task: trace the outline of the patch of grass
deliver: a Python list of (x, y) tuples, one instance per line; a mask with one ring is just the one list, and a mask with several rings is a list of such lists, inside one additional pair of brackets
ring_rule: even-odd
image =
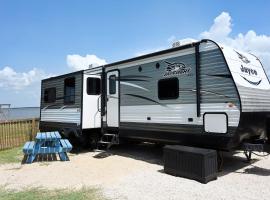
[(11, 191), (0, 188), (0, 200), (50, 200), (54, 199), (61, 200), (85, 200), (83, 199), (92, 200), (104, 200), (104, 198), (98, 189), (93, 189), (85, 188), (78, 190), (48, 190), (33, 188), (21, 191)]
[(0, 164), (12, 163), (16, 163), (21, 162), (21, 161), (23, 158), (22, 147), (18, 147), (10, 149), (0, 151)]

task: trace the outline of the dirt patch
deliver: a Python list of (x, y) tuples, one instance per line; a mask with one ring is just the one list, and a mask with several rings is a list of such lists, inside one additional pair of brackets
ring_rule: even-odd
[(270, 158), (255, 157), (251, 164), (245, 162), (245, 157), (241, 154), (225, 154), (223, 171), (219, 175), (218, 179), (207, 184), (202, 184), (195, 181), (168, 175), (163, 172), (162, 149), (151, 145), (115, 146), (109, 153), (93, 152), (88, 152), (69, 155), (71, 161), (67, 162), (56, 161), (48, 162), (38, 162), (28, 165), (14, 164), (0, 165), (0, 175), (1, 185), (7, 188), (14, 189), (23, 189), (27, 187), (41, 187), (51, 189), (71, 188), (78, 189), (85, 187), (96, 187), (101, 188), (106, 196), (111, 199), (197, 199), (258, 199), (270, 199)]
[(0, 172), (1, 184), (6, 186), (11, 189), (18, 189), (20, 188), (41, 186), (45, 188), (53, 189), (58, 188), (80, 188), (84, 186), (91, 186), (104, 185), (109, 186), (115, 183), (120, 179), (134, 172), (146, 167), (144, 162), (121, 156), (112, 154), (107, 155), (104, 157), (105, 154), (100, 152), (88, 152), (86, 153), (81, 153), (76, 155), (72, 154), (69, 155), (70, 161), (66, 162), (57, 161), (49, 162), (35, 162), (32, 164), (9, 164), (0, 166)]

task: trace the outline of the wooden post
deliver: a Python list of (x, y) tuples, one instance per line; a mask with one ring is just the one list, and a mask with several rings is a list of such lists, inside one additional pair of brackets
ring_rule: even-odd
[(32, 141), (34, 134), (35, 136), (36, 123), (35, 119), (32, 119), (31, 131), (30, 140), (31, 141)]

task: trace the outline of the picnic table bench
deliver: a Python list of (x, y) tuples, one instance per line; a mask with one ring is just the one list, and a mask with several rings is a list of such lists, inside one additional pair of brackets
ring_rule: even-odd
[(23, 148), (23, 153), (27, 156), (26, 163), (32, 163), (38, 154), (54, 154), (58, 153), (61, 160), (61, 161), (65, 161), (69, 160), (68, 155), (67, 157), (67, 152), (71, 152), (72, 146), (68, 140), (66, 139), (61, 139), (60, 133), (56, 132), (43, 132), (41, 133), (37, 133), (37, 135), (35, 139), (35, 141), (30, 141), (26, 142)]

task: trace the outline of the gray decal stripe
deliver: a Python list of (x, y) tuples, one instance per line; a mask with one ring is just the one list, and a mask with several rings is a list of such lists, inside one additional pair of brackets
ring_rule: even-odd
[(159, 105), (167, 107), (166, 105), (161, 104), (158, 102), (154, 100), (143, 96), (132, 94), (123, 94), (125, 95), (134, 97), (142, 99), (153, 102)]
[[(222, 94), (219, 93), (206, 90), (201, 90), (201, 93), (208, 93), (213, 94), (218, 96), (222, 96), (228, 98), (235, 98), (233, 97), (232, 97)], [(196, 92), (196, 89), (181, 89), (181, 91)]]
[(121, 78), (151, 78), (153, 77), (142, 75), (128, 75), (124, 76), (121, 76)]
[(241, 77), (248, 82), (253, 85), (259, 85), (261, 83), (262, 79), (257, 82), (255, 82), (251, 81), (246, 78), (242, 76)]
[(121, 81), (136, 81), (149, 82), (148, 80), (140, 79), (133, 79), (123, 78), (118, 79)]
[(132, 87), (140, 89), (147, 91), (149, 91), (149, 90), (145, 88), (135, 84), (127, 82), (120, 81), (120, 84)]
[(214, 94), (218, 96), (222, 96), (228, 98), (234, 98), (223, 94), (222, 94), (215, 92), (205, 90), (201, 90), (202, 93), (209, 93)]
[(212, 76), (224, 78), (232, 78), (232, 75), (228, 74), (217, 74), (213, 75), (209, 74), (202, 74), (200, 75)]

